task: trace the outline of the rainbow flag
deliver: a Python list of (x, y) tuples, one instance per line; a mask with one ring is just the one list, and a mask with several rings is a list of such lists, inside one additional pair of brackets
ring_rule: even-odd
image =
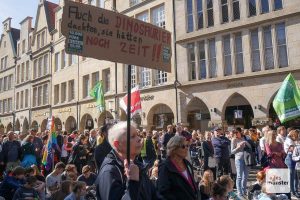
[(53, 166), (52, 165), (54, 158), (54, 149), (56, 148), (57, 142), (57, 135), (55, 130), (54, 117), (52, 116), (53, 117), (49, 118), (48, 117), (47, 130), (49, 130), (48, 139), (47, 143), (46, 148), (43, 153), (42, 163), (45, 167), (46, 170), (50, 170)]

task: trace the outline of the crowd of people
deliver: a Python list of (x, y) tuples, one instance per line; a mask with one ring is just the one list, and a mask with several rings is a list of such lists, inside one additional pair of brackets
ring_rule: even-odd
[[(298, 182), (300, 175), (300, 151), (299, 130), (282, 126), (276, 128), (267, 126), (260, 130), (255, 127), (248, 129), (235, 128), (229, 131), (216, 127), (210, 131), (202, 132), (198, 130), (191, 131), (180, 124), (167, 126), (166, 130), (155, 131), (139, 130), (132, 123), (130, 139), (130, 160), (127, 160), (127, 122), (119, 122), (113, 125), (106, 125), (98, 129), (86, 130), (82, 133), (75, 131), (71, 133), (63, 132), (58, 132), (56, 137), (57, 143), (52, 149), (53, 158), (49, 168), (42, 162), (44, 153), (47, 149), (48, 140), (52, 137), (49, 131), (40, 133), (33, 129), (25, 134), (17, 134), (12, 131), (0, 136), (0, 199), (13, 200), (29, 199), (52, 200), (81, 200), (85, 199), (110, 200), (130, 199), (135, 200), (183, 200), (228, 200), (258, 199), (262, 200), (277, 199), (288, 199), (292, 196), (300, 198), (298, 191)], [(266, 171), (271, 168), (288, 168), (290, 173), (290, 193), (282, 194), (270, 194), (266, 189), (265, 181)], [(257, 169), (257, 181), (251, 185), (247, 184), (251, 167)]]

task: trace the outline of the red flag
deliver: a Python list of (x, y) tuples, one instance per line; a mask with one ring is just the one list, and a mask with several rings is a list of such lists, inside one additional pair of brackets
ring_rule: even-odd
[[(142, 112), (141, 101), (140, 95), (140, 91), (138, 87), (138, 86), (132, 89), (131, 90), (131, 116), (133, 116), (137, 113), (141, 113)], [(125, 110), (126, 113), (127, 111), (127, 95), (120, 100), (120, 104), (121, 108)]]

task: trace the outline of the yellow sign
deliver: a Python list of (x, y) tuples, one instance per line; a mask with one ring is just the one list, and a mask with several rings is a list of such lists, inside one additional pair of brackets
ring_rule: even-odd
[(62, 108), (61, 110), (60, 108), (58, 112), (61, 113), (67, 112), (71, 112), (71, 108)]
[(171, 33), (166, 30), (148, 23), (115, 12), (92, 6), (67, 0), (63, 9), (62, 24), (62, 34), (66, 37), (65, 44), (65, 49), (67, 53), (80, 55), (82, 56), (122, 63), (143, 66), (168, 72), (171, 72)]

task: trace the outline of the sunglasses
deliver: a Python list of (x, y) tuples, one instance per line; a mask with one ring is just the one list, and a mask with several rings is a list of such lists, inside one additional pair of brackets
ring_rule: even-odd
[(182, 149), (189, 148), (189, 145), (187, 143), (186, 145), (182, 145), (180, 146)]

